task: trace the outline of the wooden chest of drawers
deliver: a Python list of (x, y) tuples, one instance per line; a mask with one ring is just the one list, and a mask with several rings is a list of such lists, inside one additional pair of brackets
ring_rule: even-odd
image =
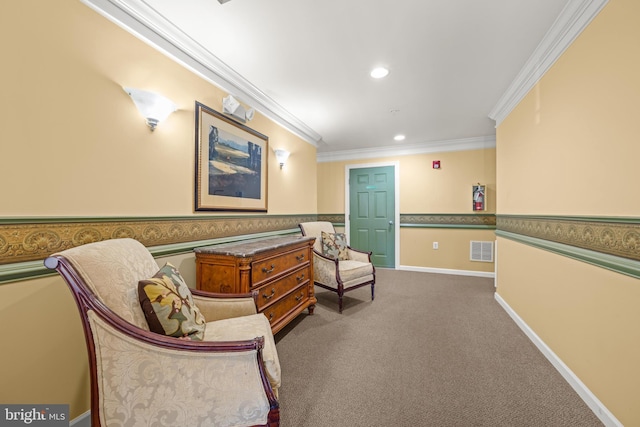
[(286, 236), (264, 239), (249, 240), (235, 243), (196, 248), (196, 285), (199, 290), (224, 293), (245, 293), (255, 290), (259, 292), (257, 307), (269, 319), (273, 333), (277, 332), (307, 308), (312, 315), (317, 301), (314, 294), (313, 267), (313, 258), (312, 251), (315, 238)]

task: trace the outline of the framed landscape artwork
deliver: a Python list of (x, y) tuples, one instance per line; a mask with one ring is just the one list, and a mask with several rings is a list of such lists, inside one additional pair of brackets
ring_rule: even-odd
[(267, 212), (267, 173), (268, 137), (196, 101), (195, 117), (196, 143), (195, 188), (195, 211), (250, 211)]

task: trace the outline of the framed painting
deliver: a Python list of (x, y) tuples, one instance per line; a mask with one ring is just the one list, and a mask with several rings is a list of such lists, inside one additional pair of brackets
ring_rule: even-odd
[(267, 212), (267, 175), (268, 137), (196, 101), (195, 116), (195, 140), (196, 144), (195, 175), (195, 211), (250, 211)]

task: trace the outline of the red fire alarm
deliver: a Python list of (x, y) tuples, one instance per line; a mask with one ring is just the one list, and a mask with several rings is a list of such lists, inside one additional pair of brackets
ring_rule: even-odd
[(441, 165), (440, 161), (438, 160), (434, 161), (433, 161), (432, 165), (433, 169), (440, 169)]

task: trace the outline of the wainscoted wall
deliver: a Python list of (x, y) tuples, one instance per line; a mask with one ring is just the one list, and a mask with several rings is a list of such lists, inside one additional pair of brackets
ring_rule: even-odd
[(640, 311), (637, 306), (640, 299), (640, 200), (637, 196), (639, 145), (637, 123), (640, 116), (640, 64), (638, 54), (640, 3), (636, 0), (610, 0), (526, 95), (497, 126), (497, 230), (496, 293), (620, 422), (606, 425), (640, 426), (640, 411), (637, 404), (640, 379)]
[(194, 247), (253, 237), (298, 232), (297, 223), (315, 220), (315, 215), (250, 215), (248, 216), (169, 217), (147, 218), (95, 218), (37, 219), (0, 219), (0, 283), (14, 280), (18, 280), (51, 273), (42, 266), (42, 260), (50, 254), (84, 244), (108, 239), (129, 237), (138, 240), (151, 249), (154, 256), (165, 256), (192, 251)]
[[(494, 269), (494, 262), (477, 262), (469, 260), (469, 249), (470, 241), (495, 241), (494, 233), (496, 220), (495, 215), (490, 213), (466, 214), (406, 214), (400, 213), (400, 248), (400, 263), (396, 268), (422, 271), (455, 274), (476, 274), (483, 275), (492, 274)], [(335, 227), (344, 228), (345, 214), (318, 214), (318, 220), (333, 222)], [(438, 250), (433, 250), (433, 242), (439, 242)]]
[[(447, 228), (479, 228), (494, 229), (496, 224), (496, 214), (406, 214), (400, 213), (400, 227), (408, 227)], [(335, 226), (344, 225), (345, 214), (318, 214), (318, 221), (328, 221), (334, 223)]]
[[(497, 236), (512, 240), (637, 278), (640, 278), (640, 218), (624, 217), (585, 217), (506, 215), (484, 214), (404, 214), (400, 213), (400, 228), (449, 229), (481, 229), (494, 230)], [(318, 214), (318, 220), (331, 222), (337, 227), (344, 226), (344, 214)]]
[(509, 239), (523, 243), (576, 259), (640, 279), (640, 218), (557, 217), (550, 216), (497, 215), (497, 235)]
[[(77, 0), (40, 1), (26, 0), (17, 2), (0, 2), (3, 23), (0, 27), (0, 46), (3, 53), (0, 153), (4, 180), (0, 192), (0, 322), (13, 328), (0, 364), (0, 403), (69, 403), (72, 420), (89, 409), (89, 382), (84, 338), (75, 303), (61, 278), (44, 270), (41, 259), (58, 250), (95, 240), (131, 235), (145, 242), (160, 264), (171, 259), (192, 285), (196, 270), (192, 247), (248, 237), (294, 232), (298, 221), (315, 217), (317, 210), (316, 147), (292, 131), (286, 118), (276, 120), (256, 106), (256, 116), (246, 125), (269, 138), (268, 162), (268, 215), (194, 212), (195, 100), (221, 112), (225, 90), (166, 56)], [(156, 91), (174, 101), (179, 108), (151, 132), (122, 86)], [(280, 170), (272, 148), (283, 148), (292, 153), (287, 166)]]
[(455, 228), (478, 229), (495, 229), (496, 223), (496, 218), (495, 214), (403, 214), (401, 212), (400, 217), (401, 222), (400, 227), (415, 228)]
[[(318, 162), (318, 216), (338, 224), (344, 224), (346, 180), (346, 168), (371, 167), (380, 164), (395, 164), (398, 169), (399, 205), (396, 211), (400, 213), (399, 245), (396, 249), (399, 253), (398, 268), (413, 268), (423, 271), (431, 271), (447, 273), (459, 273), (478, 272), (484, 274), (494, 272), (494, 263), (469, 261), (470, 241), (494, 241), (495, 211), (496, 205), (495, 166), (495, 148), (480, 147), (475, 149), (432, 153), (421, 153), (369, 159), (352, 159), (322, 162)], [(486, 211), (472, 212), (472, 186), (478, 183), (485, 184), (487, 188)], [(430, 166), (435, 159), (441, 162), (441, 169), (434, 169)], [(433, 242), (439, 242), (439, 249), (433, 250)]]

